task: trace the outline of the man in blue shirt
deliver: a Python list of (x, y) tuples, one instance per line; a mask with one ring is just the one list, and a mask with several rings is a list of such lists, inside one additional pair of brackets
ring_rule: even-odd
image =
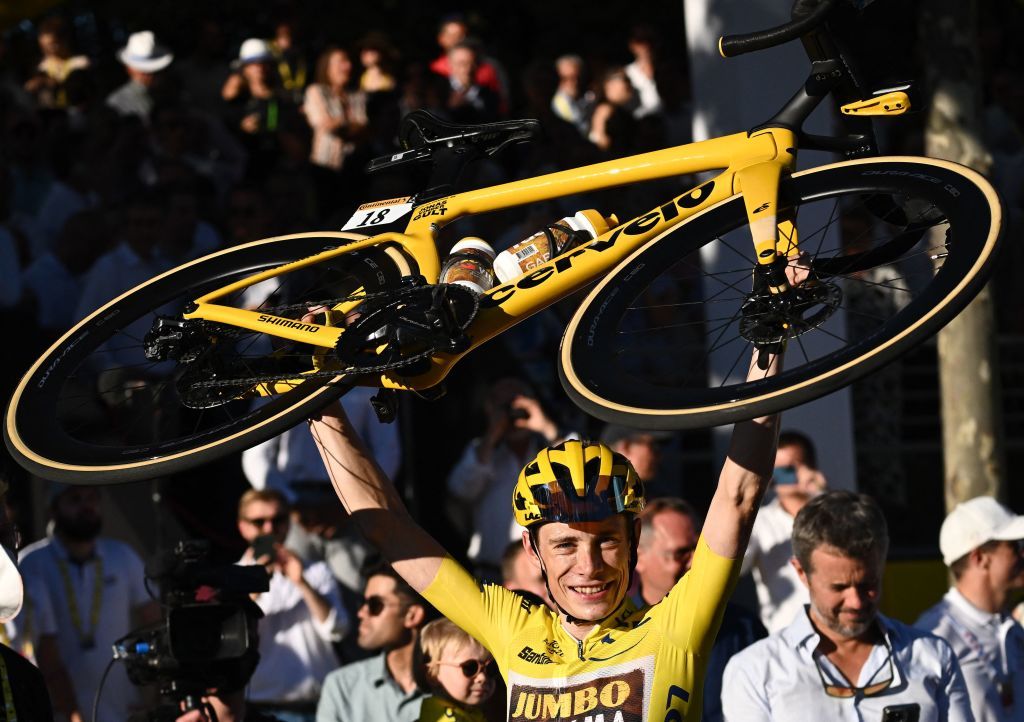
[(328, 675), (324, 682), (316, 716), (317, 722), (414, 722), (419, 719), (421, 703), (427, 693), (417, 687), (414, 675), (414, 658), (420, 630), (430, 618), (431, 607), (388, 565), (381, 565), (368, 572), (364, 600), (358, 611), (358, 645), (365, 650), (381, 650), (380, 654), (365, 660), (346, 665)]
[(794, 565), (811, 601), (790, 625), (736, 654), (727, 665), (723, 682), (722, 706), (726, 720), (761, 722), (801, 719), (837, 722), (881, 720), (886, 707), (916, 709), (920, 719), (941, 722), (973, 722), (966, 686), (953, 650), (946, 641), (879, 614), (882, 575), (889, 541), (885, 518), (877, 504), (868, 496), (847, 491), (828, 492), (809, 501), (797, 515), (793, 529)]

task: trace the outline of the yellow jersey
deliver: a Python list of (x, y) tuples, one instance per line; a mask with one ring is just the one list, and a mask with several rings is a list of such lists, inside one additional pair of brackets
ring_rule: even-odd
[(510, 722), (696, 722), (700, 716), (704, 672), (727, 599), (737, 579), (741, 561), (715, 555), (701, 537), (690, 570), (659, 604), (637, 608), (627, 597), (613, 615), (596, 625), (582, 642), (566, 632), (557, 613), (496, 585), (482, 585), (449, 556), (423, 595), (437, 609), (484, 645), (493, 655), (507, 683), (507, 717)]
[(431, 696), (424, 699), (421, 706), (420, 716), (418, 722), (487, 722), (483, 712), (478, 709), (463, 706), (438, 696)]

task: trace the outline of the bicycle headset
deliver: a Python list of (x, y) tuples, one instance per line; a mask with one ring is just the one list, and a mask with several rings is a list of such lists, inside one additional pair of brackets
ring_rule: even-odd
[(637, 541), (632, 520), (645, 506), (644, 484), (627, 458), (603, 444), (589, 441), (569, 440), (543, 450), (521, 470), (513, 494), (513, 510), (516, 521), (528, 530), (531, 545), (540, 562), (542, 576), (549, 597), (559, 612), (565, 615), (569, 623), (596, 624), (613, 615), (622, 601), (607, 615), (595, 620), (578, 619), (561, 607), (551, 591), (545, 566), (540, 554), (537, 538), (539, 528), (549, 522), (569, 523), (601, 521), (617, 514), (626, 514), (630, 553), (628, 589), (632, 584), (637, 558)]

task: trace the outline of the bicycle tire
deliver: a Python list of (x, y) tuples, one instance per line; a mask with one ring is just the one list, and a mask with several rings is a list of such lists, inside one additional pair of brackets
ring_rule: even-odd
[[(327, 232), (286, 235), (239, 245), (178, 266), (118, 296), (86, 317), (49, 348), (20, 380), (5, 413), (4, 436), (9, 451), (22, 466), (40, 477), (74, 484), (100, 484), (128, 482), (179, 472), (259, 443), (290, 428), (343, 394), (349, 387), (338, 377), (308, 379), (258, 405), (236, 400), (199, 410), (185, 408), (174, 387), (181, 379), (165, 372), (166, 360), (161, 367), (145, 359), (138, 336), (129, 331), (135, 323), (145, 329), (155, 315), (183, 307), (187, 302), (227, 283), (364, 237), (356, 234)], [(387, 290), (411, 270), (399, 252), (373, 247), (272, 280), (263, 291), (271, 299), (290, 292), (292, 300), (319, 300), (315, 294), (352, 288), (368, 293)], [(260, 350), (269, 337), (232, 328), (210, 342), (211, 364), (234, 362), (247, 369), (261, 359), (294, 366), (312, 355), (305, 348)], [(158, 426), (178, 414), (188, 421), (166, 429)], [(115, 358), (121, 365), (102, 365)], [(161, 418), (153, 421), (146, 410)]]
[[(946, 161), (909, 157), (884, 157), (841, 162), (793, 174), (780, 186), (780, 206), (795, 215), (802, 251), (817, 244), (809, 265), (837, 289), (821, 307), (826, 310), (849, 300), (846, 329), (831, 319), (788, 340), (783, 370), (778, 376), (744, 379), (754, 343), (742, 331), (744, 298), (749, 294), (754, 259), (742, 197), (727, 198), (648, 242), (620, 264), (590, 292), (565, 329), (559, 356), (559, 376), (569, 397), (585, 411), (605, 421), (642, 428), (670, 430), (718, 426), (781, 411), (841, 388), (911, 349), (954, 318), (980, 290), (992, 268), (1002, 228), (1001, 206), (991, 185), (975, 171)], [(673, 292), (665, 284), (703, 268), (693, 257), (704, 249), (745, 255), (735, 271), (701, 271), (701, 283), (723, 288), (708, 299), (644, 306), (659, 293), (670, 301), (688, 290), (679, 285)], [(830, 213), (817, 241), (802, 228), (801, 212), (820, 203)], [(738, 350), (732, 369), (709, 382), (710, 358), (738, 339), (746, 346), (733, 346), (725, 360)], [(681, 316), (679, 324), (644, 325), (645, 318), (669, 314), (668, 307)], [(820, 353), (808, 352), (813, 333), (826, 340)], [(930, 229), (911, 248), (904, 247), (924, 225)], [(726, 311), (719, 319), (710, 310), (717, 301)], [(831, 227), (842, 223), (837, 246)], [(887, 240), (877, 234), (890, 228), (896, 232)], [(868, 227), (859, 235), (850, 231), (859, 223)], [(676, 338), (679, 343), (660, 343), (657, 339)], [(806, 212), (819, 221), (825, 213)], [(921, 262), (932, 255), (928, 268)]]

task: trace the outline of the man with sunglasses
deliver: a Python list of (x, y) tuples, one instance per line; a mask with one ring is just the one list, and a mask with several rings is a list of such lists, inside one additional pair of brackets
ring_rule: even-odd
[(316, 722), (417, 722), (426, 691), (417, 686), (414, 668), (420, 629), (431, 619), (432, 608), (389, 564), (381, 563), (366, 572), (365, 598), (358, 611), (358, 644), (363, 650), (381, 652), (368, 659), (345, 665), (327, 676), (317, 710)]
[(939, 603), (924, 613), (915, 625), (948, 641), (956, 653), (969, 691), (975, 722), (999, 722), (1024, 719), (1024, 630), (1008, 613), (1012, 595), (1024, 587), (1024, 516), (1015, 515), (992, 497), (980, 496), (959, 504), (946, 517), (940, 531), (939, 544), (943, 559), (956, 581)]
[[(725, 603), (739, 574), (740, 559), (771, 472), (778, 429), (776, 415), (735, 424), (729, 450), (689, 572), (661, 603), (638, 608), (627, 596), (636, 563), (640, 511), (644, 508), (644, 485), (626, 458), (597, 442), (569, 440), (541, 450), (521, 471), (511, 498), (515, 520), (525, 527), (522, 542), (533, 564), (541, 571), (553, 608), (535, 604), (514, 592), (476, 580), (411, 518), (393, 484), (380, 472), (338, 405), (332, 405), (310, 424), (338, 496), (368, 538), (389, 559), (397, 572), (434, 606), (484, 645), (493, 655), (508, 685), (508, 720), (637, 720), (643, 722), (699, 719), (704, 672)], [(779, 357), (769, 356), (763, 367), (752, 363), (750, 375), (759, 378), (776, 373)]]
[[(747, 722), (788, 721), (793, 719), (880, 722), (895, 719), (965, 722), (973, 720), (964, 679), (952, 649), (944, 640), (879, 614), (882, 576), (889, 540), (885, 518), (877, 504), (867, 495), (835, 490), (811, 499), (796, 516), (793, 529), (793, 565), (811, 601), (790, 625), (736, 654), (727, 665), (723, 682), (722, 702), (725, 719)], [(907, 716), (885, 717), (886, 708), (902, 709)]]
[(241, 560), (240, 564), (263, 564), (271, 574), (269, 590), (255, 598), (265, 616), (259, 621), (260, 661), (250, 681), (248, 699), (252, 708), (271, 714), (284, 722), (313, 722), (317, 701), (324, 677), (338, 665), (332, 644), (339, 641), (348, 629), (349, 620), (341, 601), (335, 580), (324, 561), (307, 565), (283, 544), (289, 530), (289, 507), (284, 497), (278, 490), (247, 490), (240, 499), (238, 509), (238, 531), (249, 545)]

